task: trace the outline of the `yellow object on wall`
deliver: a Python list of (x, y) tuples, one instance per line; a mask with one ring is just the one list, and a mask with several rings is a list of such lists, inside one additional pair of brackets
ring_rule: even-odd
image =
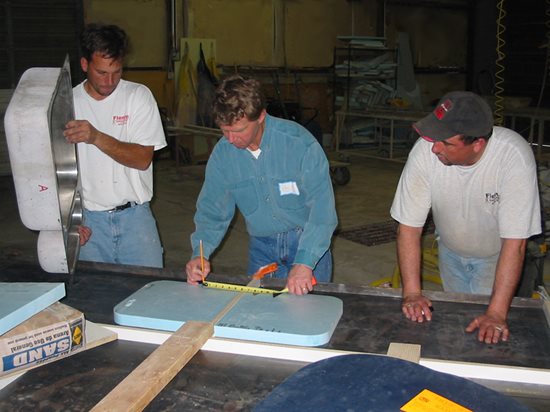
[(211, 61), (215, 63), (217, 50), (216, 49), (216, 39), (210, 38), (193, 38), (187, 37), (182, 39), (181, 37), (179, 47), (181, 56), (182, 56), (180, 60), (174, 62), (174, 68), (176, 87), (177, 87), (181, 71), (180, 67), (187, 57), (188, 62), (195, 71), (195, 78), (196, 76), (196, 69), (200, 56), (200, 46), (202, 46), (206, 61), (209, 62), (209, 68), (218, 78), (217, 67), (215, 73), (210, 66)]
[(159, 107), (167, 109), (170, 113), (174, 105), (174, 81), (168, 78), (168, 72), (161, 70), (148, 70), (145, 69), (141, 70), (127, 70), (123, 72), (123, 78), (127, 80), (132, 81), (146, 85), (150, 89), (154, 96)]
[(174, 122), (176, 126), (182, 127), (186, 124), (195, 124), (197, 108), (197, 84), (196, 65), (191, 57), (191, 50), (189, 46), (189, 42), (182, 39), (181, 45), (182, 51), (182, 58), (178, 65), (179, 67), (175, 70), (176, 76), (176, 102)]

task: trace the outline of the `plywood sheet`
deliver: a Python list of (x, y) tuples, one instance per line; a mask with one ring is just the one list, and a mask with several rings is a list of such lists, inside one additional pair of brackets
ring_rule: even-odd
[[(282, 294), (275, 297), (265, 294), (257, 295), (245, 294), (234, 307), (214, 325), (214, 336), (266, 342), (306, 346), (320, 346), (328, 342), (343, 312), (343, 305), (340, 299), (330, 296), (314, 295), (298, 296), (287, 294)], [(121, 325), (141, 327), (171, 331), (175, 331), (185, 322), (190, 320), (210, 322), (238, 293), (189, 285), (185, 282), (169, 281), (156, 281), (148, 284), (114, 307), (114, 321)]]

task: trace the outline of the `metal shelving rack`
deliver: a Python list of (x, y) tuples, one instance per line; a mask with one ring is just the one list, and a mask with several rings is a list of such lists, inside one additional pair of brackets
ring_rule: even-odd
[[(342, 44), (334, 48), (333, 63), (333, 111), (336, 122), (336, 141), (345, 146), (379, 146), (381, 128), (383, 124), (368, 114), (379, 110), (388, 108), (388, 101), (397, 97), (397, 81), (398, 59), (397, 49), (387, 47), (385, 38), (375, 37), (350, 37), (348, 38), (339, 38)], [(343, 134), (344, 126), (350, 124), (343, 119), (353, 119), (353, 130), (346, 128), (347, 132)]]
[(363, 46), (350, 42), (344, 47), (334, 47), (333, 66), (334, 71), (333, 82), (333, 103), (334, 111), (341, 110), (360, 110), (371, 107), (383, 105), (387, 100), (395, 96), (397, 81), (397, 50), (385, 47), (385, 41), (380, 40), (377, 46)]

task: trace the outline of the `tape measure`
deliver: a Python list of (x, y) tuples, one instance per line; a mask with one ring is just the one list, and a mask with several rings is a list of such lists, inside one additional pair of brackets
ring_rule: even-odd
[(268, 289), (264, 288), (247, 286), (234, 284), (223, 283), (207, 281), (200, 282), (204, 287), (217, 289), (236, 292), (242, 293), (263, 294), (268, 294), (277, 295), (288, 292), (288, 288), (280, 290)]

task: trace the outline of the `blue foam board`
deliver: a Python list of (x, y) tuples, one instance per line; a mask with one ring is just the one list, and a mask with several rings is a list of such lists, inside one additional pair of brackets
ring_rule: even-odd
[[(245, 294), (231, 310), (214, 325), (214, 336), (220, 337), (304, 346), (321, 346), (328, 342), (343, 312), (343, 304), (340, 299), (329, 296), (311, 294), (303, 296), (282, 294), (275, 297), (265, 294)], [(190, 285), (184, 282), (170, 281), (156, 281), (148, 284), (114, 307), (114, 319), (117, 324), (161, 330), (174, 331), (190, 320), (210, 322), (239, 293)]]
[(30, 282), (0, 282), (0, 336), (8, 331), (65, 296), (65, 288), (64, 283), (52, 283), (42, 282), (38, 283)]

